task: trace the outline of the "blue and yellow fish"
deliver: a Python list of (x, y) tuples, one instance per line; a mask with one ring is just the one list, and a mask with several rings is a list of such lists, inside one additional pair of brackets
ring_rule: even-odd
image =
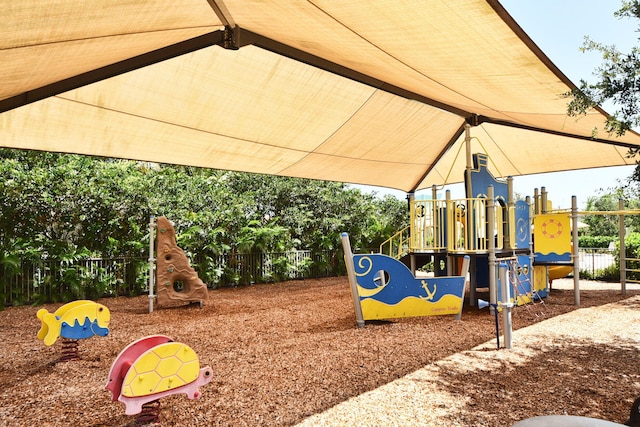
[(110, 311), (106, 306), (89, 300), (78, 300), (66, 304), (61, 307), (52, 314), (45, 309), (41, 309), (37, 312), (37, 316), (41, 321), (41, 327), (37, 335), (40, 340), (44, 341), (45, 345), (50, 346), (60, 337), (71, 339), (81, 339), (91, 337), (95, 335), (102, 336), (106, 336), (109, 331), (108, 326), (110, 319)]

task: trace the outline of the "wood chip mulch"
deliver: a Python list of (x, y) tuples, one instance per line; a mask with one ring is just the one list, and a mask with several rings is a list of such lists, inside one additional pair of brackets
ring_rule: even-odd
[(9, 307), (0, 312), (0, 426), (133, 426), (137, 417), (125, 415), (123, 403), (111, 401), (111, 394), (104, 388), (111, 365), (124, 346), (147, 335), (164, 334), (193, 348), (200, 358), (200, 367), (212, 366), (215, 378), (201, 389), (201, 399), (191, 401), (183, 394), (161, 398), (159, 426), (303, 426), (329, 425), (392, 426), (509, 426), (518, 420), (536, 415), (565, 413), (625, 422), (631, 404), (640, 391), (640, 285), (622, 294), (619, 285), (592, 283), (581, 291), (580, 307), (574, 305), (574, 291), (568, 286), (555, 287), (543, 303), (513, 310), (514, 337), (512, 350), (497, 349), (494, 319), (488, 311), (466, 306), (459, 322), (451, 316), (418, 318), (368, 323), (365, 328), (357, 328), (347, 278), (338, 277), (211, 290), (203, 308), (196, 305), (159, 308), (148, 314), (148, 296), (100, 299), (111, 311), (110, 335), (79, 340), (79, 361), (59, 362), (61, 342), (48, 347), (36, 338), (40, 325), (35, 313), (41, 308), (54, 312), (61, 304), (49, 304), (42, 307)]

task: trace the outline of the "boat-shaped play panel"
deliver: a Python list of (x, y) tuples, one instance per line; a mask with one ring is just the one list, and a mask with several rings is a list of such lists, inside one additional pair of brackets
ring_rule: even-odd
[(391, 257), (381, 254), (353, 254), (353, 261), (358, 297), (364, 320), (389, 319), (409, 317), (459, 314), (462, 308), (465, 289), (466, 271), (460, 276), (424, 277), (415, 277), (403, 263)]

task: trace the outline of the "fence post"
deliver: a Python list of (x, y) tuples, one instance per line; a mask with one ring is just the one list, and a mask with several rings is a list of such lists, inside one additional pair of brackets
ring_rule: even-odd
[(625, 237), (624, 212), (623, 214), (624, 206), (624, 200), (619, 198), (619, 204), (618, 208), (620, 212), (619, 217), (619, 228), (620, 250), (620, 273), (621, 291), (623, 295), (626, 294), (626, 254)]
[(580, 297), (579, 274), (580, 268), (579, 259), (578, 221), (577, 200), (577, 196), (572, 196), (572, 206), (571, 210), (572, 228), (572, 244), (573, 242), (572, 254), (574, 271), (573, 275), (574, 287), (574, 305), (579, 306), (580, 304)]

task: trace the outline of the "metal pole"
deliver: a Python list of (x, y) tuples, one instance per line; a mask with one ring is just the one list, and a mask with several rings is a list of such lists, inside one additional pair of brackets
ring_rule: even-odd
[[(545, 187), (541, 187), (540, 202), (539, 209), (540, 209), (539, 213), (544, 214), (548, 213), (547, 212), (547, 199), (548, 195)], [(549, 285), (549, 290), (551, 289), (550, 280), (549, 270), (549, 266), (548, 265), (544, 267), (545, 275), (545, 283)]]
[[(461, 276), (465, 277), (463, 288), (464, 289), (466, 288), (466, 278), (468, 274), (469, 270), (470, 262), (470, 256), (466, 254), (463, 258), (463, 260), (461, 268)], [(456, 320), (461, 320), (461, 318), (464, 302), (464, 290), (463, 291), (462, 298), (460, 306), (460, 310), (458, 314), (455, 316)]]
[[(416, 211), (415, 192), (407, 193), (407, 200), (410, 222), (409, 237), (408, 241), (409, 251), (411, 253), (412, 271), (415, 271), (413, 252), (416, 246), (423, 246), (418, 244), (422, 239), (424, 235), (424, 224), (422, 221), (419, 227), (416, 227)], [(394, 254), (392, 249), (389, 254), (391, 256), (399, 256), (402, 252), (402, 238), (398, 248), (397, 254)]]
[(495, 305), (491, 305), (491, 308), (494, 312), (494, 317), (496, 332), (497, 347), (499, 350), (500, 346), (499, 329), (499, 325), (498, 312), (497, 304), (493, 304)]
[(476, 293), (477, 283), (476, 279), (477, 273), (477, 265), (476, 263), (477, 259), (474, 253), (473, 256), (473, 262), (470, 261), (469, 272), (469, 306), (476, 306)]
[(492, 309), (497, 303), (497, 289), (496, 266), (495, 233), (494, 189), (493, 186), (489, 186), (487, 190), (487, 204), (486, 209), (487, 233), (486, 237), (487, 241), (488, 257), (489, 288), (490, 298), (490, 302)]
[(446, 216), (445, 220), (447, 233), (446, 240), (447, 255), (446, 256), (446, 273), (449, 277), (453, 275), (453, 268), (452, 261), (453, 257), (449, 256), (450, 252), (456, 249), (456, 206), (451, 200), (451, 194), (450, 190), (445, 191), (446, 205)]
[(355, 312), (356, 316), (356, 320), (358, 327), (364, 327), (365, 325), (361, 306), (359, 296), (357, 289), (357, 284), (353, 259), (353, 255), (349, 240), (348, 233), (342, 232), (341, 239), (344, 251), (345, 263), (347, 269), (349, 281), (351, 289)]
[(465, 150), (466, 156), (465, 181), (465, 211), (464, 227), (465, 249), (467, 251), (475, 247), (477, 243), (477, 232), (474, 228), (472, 212), (473, 214), (473, 200), (476, 196), (473, 192), (471, 174), (473, 167), (473, 159), (471, 145), (471, 135), (470, 131), (471, 127), (468, 123), (465, 126)]
[[(445, 225), (440, 220), (438, 205), (437, 188), (436, 184), (432, 186), (431, 215), (431, 226), (430, 224), (431, 231), (432, 247), (440, 247), (442, 243), (440, 234), (443, 226)], [(423, 238), (425, 242), (428, 241), (428, 234), (424, 234)], [(432, 258), (435, 264), (435, 256)]]
[(572, 227), (572, 231), (573, 245), (572, 252), (574, 272), (573, 271), (574, 291), (574, 305), (579, 306), (580, 304), (580, 297), (579, 274), (580, 269), (579, 262), (578, 232), (578, 221), (577, 200), (576, 196), (572, 196), (572, 207), (571, 211)]
[[(513, 179), (512, 175), (507, 177), (508, 198), (506, 202), (508, 207), (507, 212), (507, 219), (509, 226), (506, 231), (507, 231), (504, 235), (504, 240), (503, 247), (515, 250), (517, 245), (517, 237), (516, 239), (517, 230), (515, 222), (515, 202), (513, 186)], [(511, 216), (513, 212), (513, 217)]]
[(149, 225), (149, 259), (148, 257), (149, 265), (149, 277), (148, 288), (149, 296), (148, 294), (149, 302), (149, 313), (153, 313), (153, 301), (155, 297), (154, 293), (155, 273), (155, 262), (156, 260), (154, 256), (155, 253), (154, 248), (154, 231), (156, 227), (155, 217), (151, 215)]
[(512, 349), (512, 315), (511, 311), (512, 305), (510, 293), (510, 283), (508, 283), (507, 271), (508, 267), (504, 263), (500, 263), (500, 276), (502, 308), (503, 323), (504, 345), (506, 349)]
[[(624, 223), (624, 215), (621, 213), (619, 216), (619, 223), (620, 255), (620, 274), (621, 290), (622, 294), (626, 294), (626, 254), (625, 235), (626, 233)], [(624, 208), (624, 200), (619, 198), (619, 211), (623, 212)]]
[(471, 127), (469, 124), (465, 124), (465, 151), (466, 157), (465, 180), (465, 198), (471, 198), (475, 196), (472, 193), (471, 176), (472, 166), (471, 142), (471, 138), (470, 131)]
[[(529, 229), (529, 260), (531, 283), (532, 292), (536, 292), (535, 286), (536, 282), (536, 275), (534, 265), (534, 244), (531, 232)], [(528, 195), (525, 199), (527, 206), (528, 212), (531, 212), (531, 199)]]

